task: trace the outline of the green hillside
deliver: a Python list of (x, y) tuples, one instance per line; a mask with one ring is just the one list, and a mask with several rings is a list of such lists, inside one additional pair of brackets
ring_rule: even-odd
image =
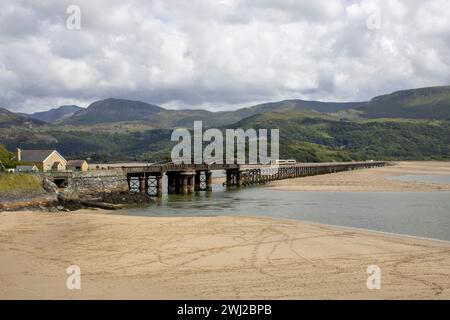
[(450, 86), (443, 86), (441, 87), (435, 87), (415, 89), (400, 91), (390, 94), (377, 97), (357, 109), (363, 112), (363, 116), (369, 118), (399, 118), (422, 119), (445, 119), (450, 120)]
[[(341, 161), (379, 159), (394, 160), (411, 160), (450, 159), (450, 121), (389, 119), (359, 120), (353, 121), (341, 120), (335, 116), (309, 111), (284, 113), (268, 113), (247, 118), (230, 127), (280, 129), (280, 153), (282, 158), (294, 158), (300, 161)], [(94, 161), (135, 160), (159, 160), (170, 156), (170, 151), (174, 143), (169, 140), (173, 129), (151, 129), (139, 131), (96, 131), (44, 127), (37, 129), (14, 128), (2, 135), (0, 142), (12, 151), (18, 146), (27, 149), (56, 148), (68, 158), (90, 158)]]
[(2, 108), (0, 108), (0, 128), (12, 127), (13, 126), (31, 127), (40, 126), (44, 124), (43, 122), (35, 119), (28, 118), (24, 116), (14, 113), (6, 109)]
[(32, 130), (24, 128), (18, 128), (0, 129), (0, 143), (4, 145), (10, 150), (14, 150), (18, 147), (25, 149), (56, 149), (68, 159), (91, 158), (92, 161), (137, 160), (158, 160), (167, 157), (170, 153), (172, 144), (170, 140), (172, 130), (166, 129), (155, 129), (143, 131), (121, 132), (116, 132), (80, 131), (74, 130), (68, 131), (50, 127), (45, 127), (38, 130)]
[(294, 158), (300, 161), (323, 161), (347, 159), (357, 160), (380, 159), (392, 160), (409, 159), (450, 159), (450, 121), (380, 119), (374, 120), (344, 121), (323, 116), (319, 114), (315, 116), (299, 112), (283, 114), (271, 113), (245, 119), (237, 124), (236, 127), (251, 128), (280, 128), (280, 152), (282, 158)]
[[(319, 112), (330, 113), (338, 112), (344, 110), (357, 108), (367, 102), (347, 102), (343, 103), (331, 102), (309, 101), (301, 100), (283, 100), (285, 101), (266, 103), (258, 105), (248, 108), (252, 114), (260, 114), (268, 112), (286, 112), (293, 111), (310, 110), (314, 110)], [(238, 111), (244, 111), (247, 109), (242, 109)]]

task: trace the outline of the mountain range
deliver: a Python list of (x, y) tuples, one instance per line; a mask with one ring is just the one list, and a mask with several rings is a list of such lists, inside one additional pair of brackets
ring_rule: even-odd
[(39, 120), (32, 117), (28, 115), (17, 114), (10, 111), (4, 108), (0, 108), (0, 128), (19, 126), (31, 128), (34, 126), (41, 126), (45, 124), (45, 122)]
[[(261, 104), (246, 108), (239, 109), (235, 111), (225, 111), (213, 112), (205, 110), (170, 110), (151, 104), (139, 101), (111, 98), (97, 101), (84, 108), (74, 105), (66, 105), (46, 111), (29, 114), (17, 114), (22, 120), (13, 121), (14, 114), (10, 113), (6, 117), (7, 111), (3, 108), (0, 120), (0, 125), (13, 125), (25, 121), (25, 118), (37, 120), (51, 124), (64, 125), (75, 125), (79, 126), (111, 123), (136, 121), (151, 122), (153, 127), (168, 128), (189, 125), (195, 120), (202, 120), (208, 126), (219, 126), (232, 124), (250, 116), (271, 112), (287, 112), (303, 110), (313, 110), (324, 113), (334, 113), (346, 110), (353, 111), (362, 118), (393, 118), (416, 119), (450, 119), (450, 86), (423, 88), (400, 91), (376, 97), (367, 102), (353, 102), (343, 103), (297, 100), (288, 100)], [(39, 121), (34, 123), (39, 126)]]
[(21, 114), (23, 116), (46, 122), (50, 124), (65, 125), (85, 126), (123, 122), (149, 122), (153, 127), (166, 128), (190, 126), (194, 120), (201, 120), (208, 126), (220, 126), (232, 124), (247, 117), (268, 112), (285, 112), (299, 110), (315, 110), (321, 112), (335, 112), (349, 109), (357, 107), (363, 104), (362, 102), (337, 103), (297, 100), (287, 100), (279, 102), (266, 103), (247, 108), (243, 108), (235, 111), (223, 111), (213, 112), (205, 110), (197, 110), (193, 109), (183, 110), (170, 110), (154, 105), (138, 101), (109, 98), (94, 102), (85, 109), (77, 106), (63, 106), (46, 111), (34, 113), (29, 115)]
[(23, 114), (24, 116), (39, 120), (44, 122), (51, 123), (60, 122), (68, 118), (69, 118), (77, 112), (84, 109), (80, 107), (75, 105), (66, 105), (54, 108), (47, 111), (39, 112), (34, 113), (29, 115)]
[(400, 91), (376, 97), (369, 101), (344, 103), (297, 100), (288, 100), (261, 104), (232, 111), (213, 112), (205, 110), (169, 110), (146, 102), (110, 98), (93, 102), (86, 108), (70, 105), (63, 106), (46, 111), (30, 114), (19, 114), (0, 108), (0, 143), (11, 150), (19, 146), (23, 148), (56, 148), (71, 158), (77, 157), (90, 158), (96, 161), (157, 159), (169, 156), (172, 144), (169, 137), (174, 127), (193, 128), (193, 120), (202, 120), (205, 127), (279, 128), (282, 140), (281, 156), (306, 161), (356, 160), (369, 158), (398, 159), (450, 159), (450, 86), (441, 86)]

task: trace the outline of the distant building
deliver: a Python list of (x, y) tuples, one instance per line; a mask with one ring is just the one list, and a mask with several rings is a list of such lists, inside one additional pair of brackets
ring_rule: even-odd
[(16, 167), (16, 172), (39, 172), (39, 170), (37, 166), (35, 165), (20, 165)]
[(16, 161), (24, 163), (36, 165), (37, 167), (41, 166), (44, 172), (51, 171), (59, 171), (66, 170), (67, 162), (56, 150), (25, 150), (17, 149), (16, 154)]
[(80, 171), (84, 172), (88, 171), (89, 167), (89, 166), (86, 160), (68, 160), (67, 165), (67, 169), (69, 170), (76, 171)]

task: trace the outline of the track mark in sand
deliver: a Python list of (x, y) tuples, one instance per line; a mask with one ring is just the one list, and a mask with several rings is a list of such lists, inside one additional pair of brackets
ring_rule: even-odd
[(268, 254), (266, 255), (266, 259), (269, 264), (272, 265), (271, 261), (271, 257), (276, 251), (279, 247), (280, 245), (284, 244), (288, 241), (290, 237), (281, 231), (280, 231), (273, 227), (271, 227), (270, 230), (272, 230), (272, 231), (282, 237), (281, 238), (281, 239), (277, 242), (273, 244), (272, 248)]
[(262, 229), (261, 229), (259, 234), (255, 236), (256, 240), (256, 242), (254, 243), (251, 255), (251, 263), (252, 267), (259, 270), (259, 266), (258, 268), (256, 265), (258, 258), (258, 251), (260, 247), (263, 243), (265, 239), (269, 238), (271, 236), (270, 234), (266, 236), (262, 237), (262, 236), (266, 231), (269, 228), (264, 228)]
[[(289, 236), (273, 227), (269, 227), (267, 228), (263, 228), (259, 234), (258, 239), (254, 245), (252, 252), (251, 264), (253, 268), (263, 275), (273, 278), (287, 278), (282, 276), (273, 274), (265, 269), (271, 268), (275, 265), (272, 262), (271, 256), (276, 252), (280, 245), (285, 244), (289, 241)], [(266, 261), (268, 266), (261, 265), (257, 267), (258, 257), (258, 253), (262, 245), (271, 245), (271, 249), (264, 257)], [(266, 241), (264, 240), (276, 236), (281, 237), (281, 239), (270, 241)], [(267, 235), (263, 236), (264, 233), (268, 233)], [(288, 265), (292, 265), (292, 262), (288, 264)]]
[(240, 235), (237, 235), (233, 236), (233, 240), (238, 241), (240, 240), (247, 241), (246, 237), (248, 236), (248, 232), (245, 231), (246, 228), (239, 223), (237, 221), (236, 217), (233, 216), (232, 219), (233, 225), (235, 230), (240, 232)]
[[(412, 276), (406, 271), (400, 271), (399, 269), (401, 265), (412, 264), (416, 266), (421, 262), (427, 259), (426, 258), (430, 256), (430, 252), (425, 252), (421, 254), (416, 253), (412, 254), (409, 254), (404, 258), (399, 261), (395, 262), (392, 266), (393, 270), (392, 271), (400, 278), (409, 279), (416, 282), (423, 284), (427, 288), (433, 291), (434, 296), (440, 296), (444, 290), (443, 286), (440, 285), (435, 282), (421, 279), (416, 276)], [(438, 251), (434, 252), (434, 255), (438, 254), (437, 255), (445, 253), (447, 254), (450, 252), (447, 250), (442, 251)]]

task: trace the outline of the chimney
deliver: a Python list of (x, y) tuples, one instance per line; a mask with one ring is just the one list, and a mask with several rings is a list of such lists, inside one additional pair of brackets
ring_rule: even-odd
[(16, 155), (16, 161), (20, 162), (22, 160), (21, 157), (21, 149), (19, 148), (17, 148)]

